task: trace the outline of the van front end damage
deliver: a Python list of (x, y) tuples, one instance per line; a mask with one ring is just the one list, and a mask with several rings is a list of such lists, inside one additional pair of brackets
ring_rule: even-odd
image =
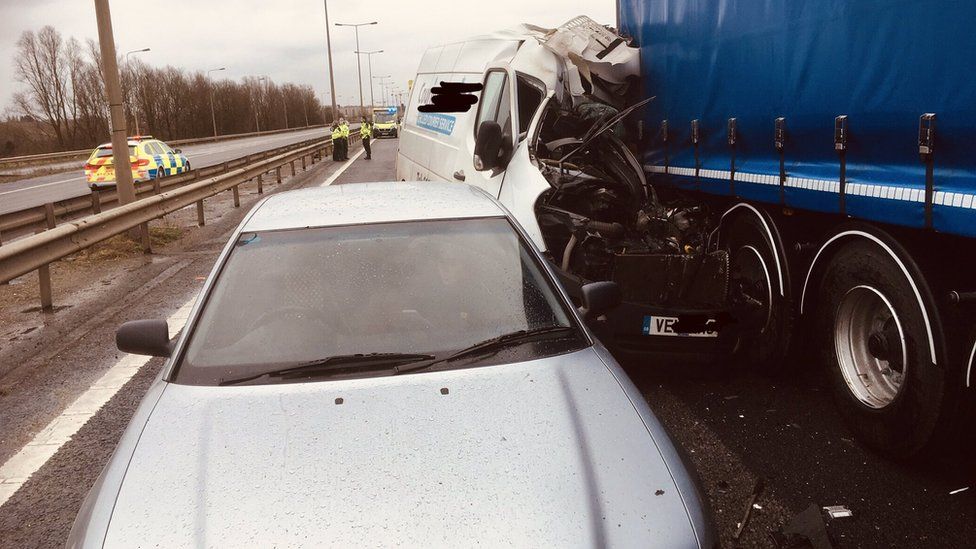
[[(729, 251), (719, 245), (719, 212), (712, 212), (704, 201), (671, 189), (661, 192), (648, 182), (640, 163), (629, 149), (628, 116), (653, 99), (628, 101), (638, 93), (635, 71), (637, 50), (627, 45), (626, 40), (601, 26), (598, 33), (591, 25), (581, 24), (551, 31), (539, 41), (549, 50), (563, 57), (567, 77), (545, 105), (530, 147), (532, 160), (550, 186), (537, 199), (534, 212), (546, 246), (571, 292), (590, 281), (610, 280), (619, 284), (625, 304), (605, 319), (603, 335), (615, 349), (626, 353), (669, 352), (682, 355), (725, 356), (739, 345), (742, 330), (755, 323), (746, 320), (763, 314), (762, 289), (752, 288), (752, 281), (733, 275)], [(601, 51), (594, 43), (605, 45)]]

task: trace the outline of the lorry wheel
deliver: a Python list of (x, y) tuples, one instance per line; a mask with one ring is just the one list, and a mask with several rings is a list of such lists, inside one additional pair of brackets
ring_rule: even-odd
[(924, 317), (910, 281), (889, 254), (871, 242), (857, 241), (842, 247), (828, 263), (821, 281), (816, 312), (817, 340), (823, 363), (827, 367), (835, 400), (841, 414), (860, 440), (874, 449), (893, 458), (907, 458), (919, 455), (932, 440), (945, 397), (947, 379), (944, 370), (932, 363)]
[(789, 301), (789, 285), (784, 282), (784, 296), (781, 292), (779, 270), (783, 263), (777, 261), (776, 243), (770, 241), (766, 228), (756, 215), (739, 215), (730, 222), (727, 228), (723, 228), (723, 242), (729, 254), (730, 266), (729, 285), (731, 310), (741, 334), (741, 342), (736, 356), (747, 365), (764, 373), (774, 375), (785, 371), (784, 360), (789, 347), (792, 325), (792, 308)]

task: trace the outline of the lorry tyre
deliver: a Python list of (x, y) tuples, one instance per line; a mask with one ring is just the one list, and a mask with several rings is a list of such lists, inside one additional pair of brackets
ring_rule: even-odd
[(783, 269), (782, 254), (777, 258), (779, 243), (770, 239), (771, 225), (765, 224), (757, 215), (745, 214), (734, 216), (722, 230), (723, 245), (729, 254), (729, 286), (731, 307), (741, 339), (736, 356), (749, 367), (770, 375), (783, 374), (792, 331), (792, 309), (789, 298), (789, 286), (783, 272), (783, 288), (779, 269)]
[(919, 292), (924, 302), (920, 304), (912, 284), (902, 269), (887, 252), (871, 242), (858, 240), (843, 246), (831, 259), (824, 270), (819, 289), (815, 317), (818, 347), (828, 372), (834, 398), (840, 413), (859, 439), (871, 448), (893, 458), (907, 458), (919, 456), (933, 440), (947, 391), (947, 378), (944, 367), (932, 363), (925, 317), (921, 306), (932, 312), (928, 291), (922, 288)]

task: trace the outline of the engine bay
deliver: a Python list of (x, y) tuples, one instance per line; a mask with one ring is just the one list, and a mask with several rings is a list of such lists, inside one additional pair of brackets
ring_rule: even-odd
[(653, 306), (708, 309), (724, 306), (728, 295), (729, 255), (712, 242), (716, 229), (706, 205), (672, 190), (661, 193), (647, 182), (640, 164), (626, 144), (628, 130), (623, 122), (627, 115), (646, 101), (621, 111), (605, 103), (595, 100), (572, 105), (550, 102), (542, 118), (535, 150), (535, 162), (552, 189), (542, 194), (534, 207), (547, 247), (563, 271), (586, 281), (611, 280), (617, 282), (626, 301)]

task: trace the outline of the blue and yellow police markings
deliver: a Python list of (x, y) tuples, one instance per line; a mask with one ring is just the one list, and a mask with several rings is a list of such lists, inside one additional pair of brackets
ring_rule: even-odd
[(158, 178), (181, 173), (187, 169), (187, 163), (185, 157), (179, 153), (154, 154), (154, 161), (156, 165), (153, 177)]

